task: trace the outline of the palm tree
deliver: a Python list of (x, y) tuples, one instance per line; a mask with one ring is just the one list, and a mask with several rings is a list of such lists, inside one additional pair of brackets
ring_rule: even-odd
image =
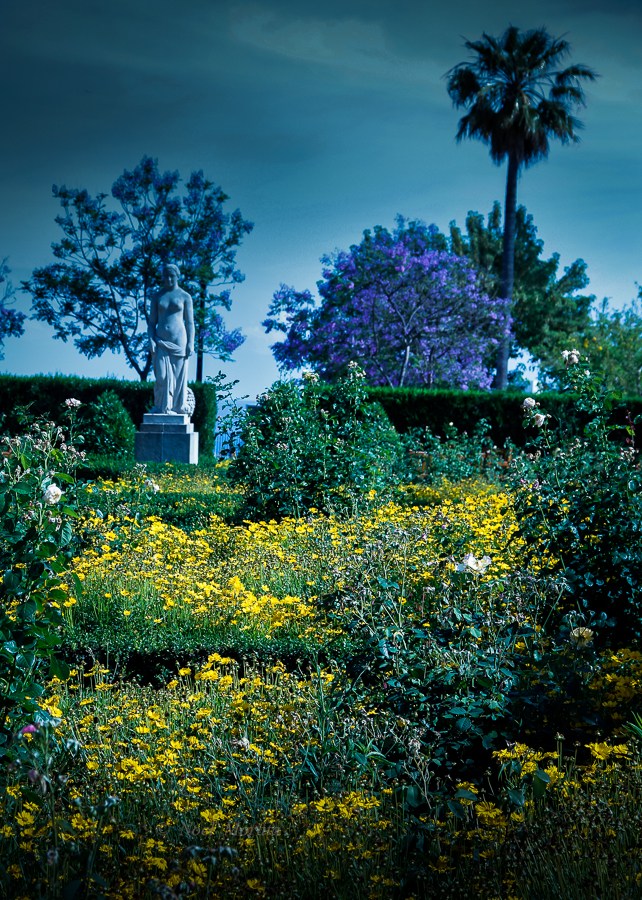
[[(513, 288), (517, 182), (520, 170), (548, 156), (550, 138), (557, 138), (563, 143), (578, 142), (577, 131), (583, 124), (571, 114), (574, 109), (584, 105), (585, 99), (581, 79), (594, 80), (597, 76), (593, 70), (583, 65), (573, 65), (563, 69), (556, 68), (560, 60), (568, 54), (570, 46), (566, 40), (553, 38), (542, 28), (521, 32), (511, 25), (499, 39), (484, 33), (480, 41), (465, 41), (465, 46), (477, 56), (473, 61), (460, 63), (447, 73), (447, 89), (455, 107), (468, 109), (458, 124), (457, 141), (466, 137), (479, 139), (489, 145), (491, 158), (497, 165), (508, 159), (504, 216), (501, 294), (512, 301)], [(509, 335), (500, 347), (494, 384), (499, 389), (506, 387), (511, 340)]]

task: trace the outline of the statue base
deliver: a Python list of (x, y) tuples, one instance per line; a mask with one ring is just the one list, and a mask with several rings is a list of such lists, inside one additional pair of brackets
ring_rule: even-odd
[(198, 433), (194, 432), (194, 427), (188, 415), (174, 414), (146, 413), (139, 431), (135, 434), (135, 458), (137, 462), (172, 462), (198, 464)]

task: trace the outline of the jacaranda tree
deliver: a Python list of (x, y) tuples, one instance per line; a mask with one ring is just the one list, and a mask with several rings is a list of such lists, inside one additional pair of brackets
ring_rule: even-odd
[(21, 336), (24, 332), (24, 324), (25, 315), (21, 312), (7, 305), (13, 296), (14, 292), (12, 285), (8, 278), (10, 270), (6, 259), (0, 261), (0, 359), (3, 359), (3, 347), (5, 338), (13, 336)]
[[(566, 40), (551, 37), (544, 27), (523, 32), (511, 25), (499, 39), (486, 34), (478, 41), (466, 41), (465, 45), (473, 54), (472, 60), (458, 64), (447, 73), (447, 90), (455, 106), (467, 110), (460, 120), (456, 140), (468, 137), (481, 140), (489, 145), (491, 158), (498, 165), (507, 160), (501, 295), (512, 300), (513, 294), (517, 180), (521, 170), (548, 156), (550, 138), (556, 138), (563, 143), (576, 142), (580, 121), (571, 113), (585, 102), (582, 80), (593, 80), (597, 75), (585, 65), (573, 65), (563, 69), (558, 68), (559, 62), (569, 53), (570, 45)], [(510, 341), (509, 335), (501, 346), (498, 356), (495, 387), (506, 387)]]
[(151, 293), (159, 288), (163, 263), (174, 262), (181, 271), (181, 285), (193, 295), (196, 336), (197, 380), (202, 380), (204, 354), (227, 360), (244, 339), (239, 330), (228, 331), (219, 310), (231, 308), (231, 287), (244, 279), (235, 262), (236, 249), (253, 227), (238, 211), (225, 212), (226, 194), (200, 171), (192, 172), (181, 195), (179, 191), (180, 176), (177, 171), (160, 172), (157, 160), (147, 156), (131, 171), (125, 171), (114, 183), (110, 192), (117, 208), (109, 208), (105, 192), (93, 197), (85, 190), (54, 186), (53, 192), (64, 212), (55, 219), (64, 235), (52, 248), (57, 262), (34, 271), (31, 280), (22, 285), (32, 296), (34, 317), (54, 327), (56, 337), (66, 342), (70, 337), (79, 351), (90, 358), (102, 355), (107, 350), (124, 353), (128, 365), (145, 381), (152, 367), (147, 337), (147, 318)]
[(363, 368), (370, 383), (395, 386), (410, 385), (468, 387), (490, 387), (491, 378), (489, 370), (493, 354), (509, 326), (506, 300), (492, 300), (482, 289), (479, 278), (469, 261), (446, 250), (446, 238), (433, 226), (398, 218), (394, 231), (378, 226), (364, 232), (361, 243), (322, 258), (322, 279), (317, 285), (321, 301), (317, 306), (309, 290), (300, 292), (283, 284), (274, 295), (264, 326), (267, 332), (281, 331), (286, 337), (271, 348), (282, 370), (294, 370), (309, 366), (330, 382), (346, 372), (352, 360)]

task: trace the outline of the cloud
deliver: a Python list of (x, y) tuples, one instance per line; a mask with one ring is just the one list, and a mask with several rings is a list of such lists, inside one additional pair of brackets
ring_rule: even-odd
[(380, 26), (375, 23), (354, 19), (341, 21), (299, 16), (294, 20), (280, 16), (272, 9), (254, 7), (251, 12), (236, 10), (232, 18), (232, 34), (239, 40), (271, 53), (275, 53), (300, 62), (353, 67), (360, 70), (371, 70), (373, 66), (390, 63), (390, 55), (386, 48)]
[(441, 78), (442, 70), (426, 52), (420, 61), (400, 54), (390, 41), (385, 20), (378, 20), (372, 9), (360, 19), (355, 13), (359, 4), (351, 4), (342, 7), (342, 13), (336, 16), (331, 15), (326, 7), (320, 16), (316, 6), (313, 14), (305, 14), (300, 5), (293, 17), (288, 14), (286, 3), (280, 7), (251, 4), (253, 5), (233, 8), (230, 15), (230, 33), (238, 41), (268, 54), (280, 57), (300, 66), (322, 66), (334, 71), (342, 77), (349, 74), (382, 83), (390, 81), (422, 81), (427, 84)]

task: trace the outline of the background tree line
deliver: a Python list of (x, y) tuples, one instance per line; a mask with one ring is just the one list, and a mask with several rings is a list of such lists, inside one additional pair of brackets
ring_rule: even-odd
[[(642, 321), (636, 301), (616, 311), (586, 292), (589, 281), (586, 262), (579, 258), (561, 271), (559, 253), (546, 256), (532, 216), (522, 205), (516, 209), (515, 222), (513, 302), (502, 299), (504, 232), (500, 203), (496, 202), (487, 216), (471, 210), (462, 227), (452, 221), (446, 235), (433, 225), (398, 218), (394, 230), (379, 226), (365, 231), (359, 244), (323, 257), (318, 303), (309, 291), (281, 285), (275, 293), (263, 326), (284, 336), (272, 348), (278, 364), (286, 372), (309, 366), (330, 381), (342, 374), (351, 360), (361, 363), (372, 384), (487, 388), (491, 385), (498, 348), (510, 328), (509, 354), (513, 360), (526, 354), (538, 368), (541, 384), (554, 388), (561, 370), (560, 351), (575, 344), (590, 357), (593, 368), (627, 393), (639, 393), (642, 358)], [(253, 227), (238, 212), (224, 212), (225, 193), (200, 173), (192, 173), (183, 196), (178, 195), (179, 173), (161, 173), (155, 160), (145, 157), (133, 171), (123, 173), (111, 190), (121, 209), (108, 210), (106, 194), (93, 198), (83, 189), (54, 188), (64, 212), (57, 219), (64, 237), (52, 246), (57, 262), (38, 268), (22, 287), (33, 296), (32, 317), (49, 323), (60, 340), (72, 340), (79, 351), (91, 358), (107, 351), (121, 352), (143, 382), (151, 369), (146, 320), (150, 292), (157, 289), (162, 260), (179, 259), (184, 284), (194, 297), (197, 326), (197, 380), (201, 380), (204, 354), (227, 361), (244, 339), (239, 330), (227, 330), (221, 313), (231, 308), (231, 288), (244, 278), (235, 263), (236, 248)], [(0, 269), (0, 341), (23, 333), (25, 314), (11, 307), (15, 295), (6, 259)], [(517, 369), (508, 383), (520, 384)]]
[[(581, 63), (560, 68), (571, 47), (542, 28), (522, 32), (512, 25), (500, 36), (464, 42), (472, 57), (447, 72), (447, 91), (455, 107), (465, 109), (455, 136), (485, 141), (495, 164), (507, 163), (504, 215), (498, 201), (487, 216), (470, 211), (463, 229), (453, 222), (446, 236), (433, 226), (399, 217), (392, 231), (380, 225), (364, 232), (360, 243), (323, 257), (318, 304), (310, 293), (283, 284), (274, 294), (264, 326), (285, 336), (272, 347), (281, 370), (294, 371), (308, 365), (329, 381), (341, 376), (351, 360), (360, 363), (372, 384), (502, 388), (519, 382), (519, 371), (508, 374), (508, 360), (526, 356), (537, 366), (544, 386), (556, 385), (561, 351), (574, 343), (590, 356), (594, 369), (627, 392), (640, 392), (640, 319), (637, 303), (613, 312), (605, 301), (597, 310), (594, 296), (583, 293), (588, 285), (586, 262), (578, 258), (560, 274), (558, 253), (546, 258), (532, 216), (516, 202), (519, 172), (548, 155), (552, 139), (575, 144), (581, 124), (574, 114), (585, 102), (583, 83), (597, 78), (596, 72)], [(239, 329), (227, 330), (222, 313), (231, 309), (231, 289), (244, 278), (236, 264), (236, 249), (253, 227), (238, 211), (226, 212), (227, 195), (200, 171), (191, 173), (181, 194), (179, 172), (161, 172), (155, 159), (146, 157), (114, 181), (109, 195), (53, 186), (63, 213), (56, 218), (63, 237), (51, 246), (56, 262), (37, 268), (22, 287), (32, 298), (32, 317), (48, 323), (61, 341), (72, 339), (78, 350), (90, 358), (108, 351), (123, 353), (128, 364), (145, 382), (152, 366), (146, 326), (150, 296), (158, 287), (163, 262), (176, 262), (195, 306), (197, 381), (202, 380), (205, 354), (227, 361), (244, 339)], [(0, 284), (6, 286), (0, 302), (0, 340), (23, 333), (25, 315), (7, 305), (13, 296), (6, 261), (0, 267)]]

